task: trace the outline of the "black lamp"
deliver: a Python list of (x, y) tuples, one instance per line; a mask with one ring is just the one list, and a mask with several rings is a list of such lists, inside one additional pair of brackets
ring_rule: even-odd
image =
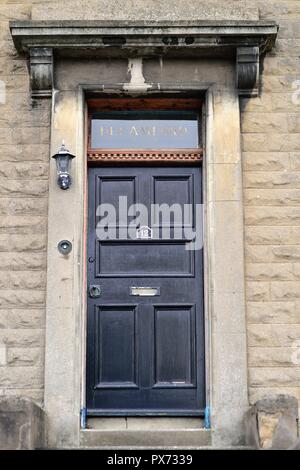
[(57, 154), (56, 154), (51, 157), (54, 158), (56, 162), (57, 172), (58, 178), (57, 183), (61, 189), (65, 190), (69, 188), (72, 182), (70, 174), (70, 168), (72, 159), (76, 157), (70, 153), (63, 142), (60, 149)]

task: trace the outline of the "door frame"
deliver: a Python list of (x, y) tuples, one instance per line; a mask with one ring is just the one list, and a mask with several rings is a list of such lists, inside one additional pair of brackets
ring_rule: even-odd
[[(243, 435), (243, 419), (248, 406), (244, 279), (244, 244), (240, 120), (239, 99), (235, 86), (234, 67), (228, 62), (228, 74), (233, 78), (227, 81), (217, 72), (213, 82), (187, 83), (182, 82), (178, 85), (154, 84), (145, 87), (144, 92), (149, 96), (159, 93), (181, 93), (198, 92), (205, 95), (204, 132), (203, 192), (205, 209), (204, 220), (204, 265), (206, 361), (206, 381), (207, 401), (211, 408), (211, 424), (213, 431), (213, 445), (218, 446), (239, 444)], [(84, 85), (74, 77), (74, 89), (65, 91), (56, 90), (53, 95), (51, 135), (51, 155), (55, 153), (63, 138), (76, 156), (72, 170), (73, 184), (70, 190), (62, 193), (56, 184), (55, 164), (51, 161), (50, 167), (46, 326), (45, 377), (45, 406), (49, 447), (79, 446), (81, 425), (80, 413), (85, 407), (86, 296), (86, 190), (87, 179), (86, 150), (87, 146), (86, 119), (86, 92), (119, 93), (127, 88), (127, 94), (141, 93), (140, 83), (135, 91), (133, 84), (128, 88), (127, 83)], [(73, 252), (66, 257), (58, 253), (57, 244), (60, 239), (70, 239), (73, 244)], [(230, 227), (225, 223), (231, 219)], [(224, 127), (224, 122), (231, 124)]]
[[(196, 355), (202, 356), (204, 360), (200, 361), (197, 368), (195, 360), (195, 378), (202, 379), (203, 384), (196, 387), (198, 392), (198, 399), (201, 395), (205, 401), (204, 406), (196, 410), (186, 410), (183, 408), (176, 409), (176, 408), (164, 411), (154, 408), (151, 411), (145, 408), (131, 410), (121, 407), (107, 410), (99, 408), (87, 409), (87, 418), (94, 417), (118, 417), (122, 416), (129, 417), (157, 417), (161, 416), (168, 417), (193, 417), (204, 418), (205, 414), (205, 407), (207, 398), (206, 387), (206, 360), (205, 355), (206, 351), (205, 344), (205, 338), (206, 334), (205, 329), (204, 292), (204, 262), (203, 249), (202, 253), (197, 252), (194, 256), (198, 254), (199, 270), (199, 282), (201, 281), (201, 290), (203, 293), (200, 301), (194, 304), (189, 301), (183, 302), (184, 307), (188, 306), (193, 308), (193, 322), (198, 321), (201, 325), (201, 329), (193, 341), (195, 350), (202, 337), (204, 338), (203, 350), (199, 347)], [(197, 168), (200, 174), (199, 181), (201, 200), (203, 199), (203, 170), (201, 161), (196, 164), (187, 164), (179, 161), (177, 165), (173, 163), (163, 164), (163, 168), (169, 176), (168, 168), (173, 168), (171, 174), (176, 176), (174, 169), (178, 172), (178, 176), (183, 176), (182, 167), (185, 169)], [(118, 170), (134, 168), (144, 169), (146, 170), (150, 168), (154, 171), (160, 167), (155, 160), (153, 165), (150, 160), (146, 165), (143, 161), (136, 163), (130, 162), (126, 164), (123, 160), (121, 165), (117, 166)], [(108, 169), (110, 174), (114, 167), (114, 160), (111, 164), (93, 165), (88, 165), (87, 171), (88, 183), (88, 187), (90, 183), (89, 173), (90, 169), (99, 169), (103, 168), (104, 172)], [(175, 301), (162, 301), (158, 298), (153, 304), (154, 310), (158, 307), (175, 306), (179, 307), (183, 304), (177, 303), (172, 303)], [(139, 308), (137, 300), (130, 304), (127, 300), (119, 304), (119, 306), (132, 307), (136, 304), (137, 311), (142, 307), (143, 303)], [(113, 301), (107, 305), (99, 300), (100, 307), (118, 307), (117, 303)], [(88, 235), (87, 251), (90, 247), (90, 225), (88, 224)], [(168, 279), (176, 278), (176, 275), (172, 274), (170, 276), (164, 275), (163, 282)], [(89, 301), (87, 297), (87, 322), (89, 321), (88, 317)], [(87, 261), (87, 281), (90, 282), (88, 272), (89, 263)], [(192, 271), (196, 274), (195, 261), (193, 261), (193, 266)], [(85, 393), (88, 393), (87, 389), (88, 373), (86, 375), (86, 388)], [(94, 215), (89, 214), (89, 222), (94, 219)], [(149, 275), (154, 279), (157, 285), (156, 279), (160, 277), (159, 275), (153, 276)], [(100, 178), (111, 178), (111, 176), (101, 176), (99, 171)], [(92, 316), (95, 312), (96, 304), (91, 313)], [(117, 278), (112, 275), (108, 277), (116, 280)], [(195, 173), (191, 177), (195, 183)], [(88, 359), (86, 362), (86, 372), (88, 369)], [(91, 194), (89, 186), (87, 194)], [(197, 308), (199, 312), (196, 317)], [(90, 204), (88, 200), (88, 210)], [(140, 281), (144, 278), (140, 276)], [(199, 380), (195, 380), (195, 384)], [(133, 278), (137, 276), (132, 275)], [(94, 338), (91, 344), (93, 344)]]

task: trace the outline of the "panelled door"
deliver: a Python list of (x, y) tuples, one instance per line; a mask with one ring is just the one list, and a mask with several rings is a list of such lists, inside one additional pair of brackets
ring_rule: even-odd
[[(139, 225), (130, 237), (124, 228), (131, 222), (132, 212), (126, 221), (119, 214), (120, 196), (126, 196), (127, 205), (143, 204), (151, 215), (152, 204), (178, 204), (183, 210), (185, 205), (190, 205), (189, 215), (183, 223), (195, 228), (196, 205), (201, 204), (201, 166), (105, 166), (89, 168), (88, 277), (88, 326), (87, 349), (87, 407), (89, 415), (202, 415), (205, 407), (204, 334), (203, 299), (203, 249), (187, 250), (189, 239), (184, 235), (178, 236), (172, 215), (169, 220), (169, 236), (163, 236), (159, 214), (153, 215), (159, 230), (154, 237), (151, 222), (146, 226)], [(102, 204), (110, 204), (116, 208), (116, 216), (112, 218), (116, 230), (114, 236), (107, 237), (96, 230), (100, 219), (98, 208)]]

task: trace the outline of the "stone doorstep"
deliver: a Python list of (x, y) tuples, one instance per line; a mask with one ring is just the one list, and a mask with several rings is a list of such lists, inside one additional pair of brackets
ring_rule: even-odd
[(80, 431), (80, 447), (85, 448), (123, 448), (139, 449), (146, 448), (160, 448), (164, 449), (168, 448), (202, 448), (211, 446), (211, 434), (210, 430), (202, 429), (172, 429), (155, 431), (153, 430), (101, 430), (90, 429)]

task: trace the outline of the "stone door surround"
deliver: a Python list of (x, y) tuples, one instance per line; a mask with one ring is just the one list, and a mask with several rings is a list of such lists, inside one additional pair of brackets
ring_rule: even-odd
[[(243, 420), (248, 407), (244, 277), (244, 242), (239, 95), (257, 94), (259, 58), (273, 46), (277, 32), (276, 23), (242, 22), (152, 24), (146, 25), (91, 22), (12, 22), (11, 29), (15, 44), (21, 54), (29, 54), (32, 97), (52, 97), (51, 155), (57, 152), (63, 138), (75, 157), (72, 168), (73, 186), (63, 193), (56, 184), (56, 171), (54, 161), (50, 166), (45, 370), (45, 406), (49, 447), (77, 447), (86, 443), (88, 431), (82, 430), (80, 412), (85, 405), (86, 286), (85, 281), (86, 212), (87, 208), (86, 193), (86, 130), (87, 96), (109, 94), (136, 96), (175, 93), (197, 93), (205, 98), (204, 127), (205, 142), (203, 159), (205, 219), (205, 279), (206, 313), (207, 401), (211, 408), (211, 434), (213, 447), (223, 447), (243, 444)], [(65, 257), (57, 252), (57, 242), (62, 239), (71, 239), (74, 248), (71, 254)], [(164, 58), (161, 80), (157, 79), (158, 54)], [(123, 434), (120, 439), (124, 443), (129, 434)], [(107, 55), (113, 67), (107, 67)]]

